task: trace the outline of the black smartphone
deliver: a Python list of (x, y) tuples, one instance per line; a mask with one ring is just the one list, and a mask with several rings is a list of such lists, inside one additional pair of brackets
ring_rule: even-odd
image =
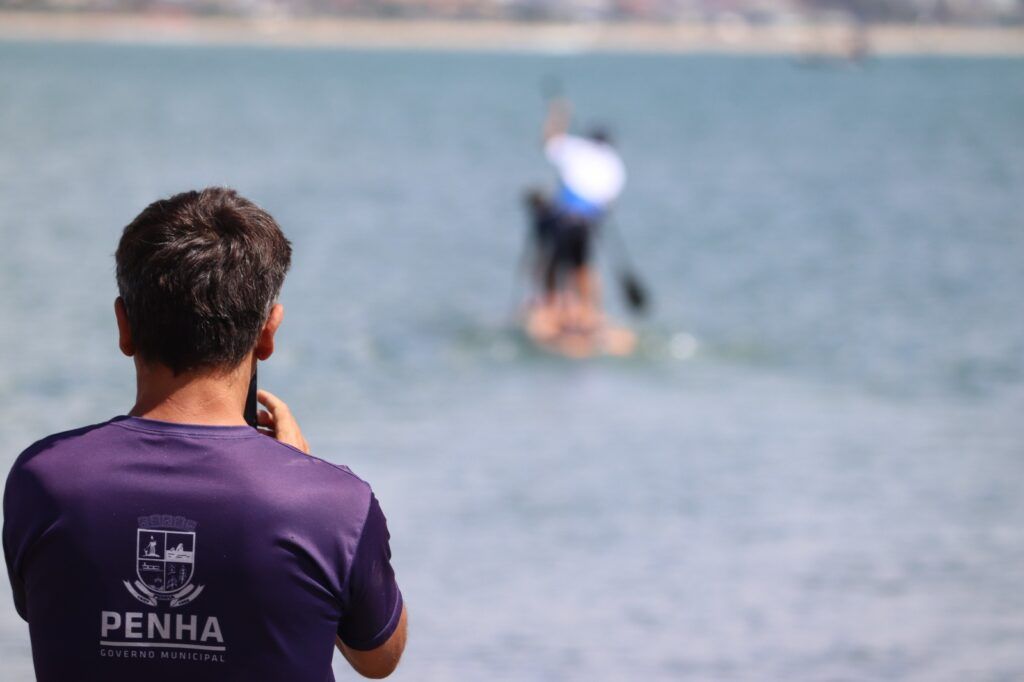
[(253, 372), (249, 385), (247, 397), (244, 412), (244, 418), (247, 424), (253, 427), (257, 427), (257, 416), (258, 406), (256, 394), (257, 394), (257, 374), (255, 366)]

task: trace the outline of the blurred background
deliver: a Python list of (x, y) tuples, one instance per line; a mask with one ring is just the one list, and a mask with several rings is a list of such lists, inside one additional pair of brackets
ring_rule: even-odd
[[(1013, 0), (797, 1), (775, 0), (394, 0), (0, 0), (0, 463), (5, 471), (23, 448), (44, 435), (128, 411), (134, 399), (134, 369), (115, 347), (113, 254), (120, 231), (148, 202), (190, 188), (224, 183), (264, 206), (279, 220), (295, 248), (278, 351), (260, 370), (261, 384), (289, 400), (316, 452), (371, 481), (389, 519), (396, 570), (411, 611), (411, 643), (395, 680), (1011, 680), (1024, 678), (1024, 217), (1024, 2)], [(631, 357), (567, 360), (534, 347), (520, 330), (516, 310), (527, 289), (516, 265), (527, 228), (522, 189), (554, 181), (540, 150), (544, 81), (561, 81), (582, 127), (599, 121), (613, 129), (630, 178), (614, 220), (654, 301), (648, 317), (629, 319), (611, 284), (604, 293), (613, 315), (636, 329), (640, 345)], [(27, 630), (7, 596), (0, 598), (0, 679), (32, 679)], [(355, 677), (336, 655), (338, 679)]]
[(1018, 23), (1024, 18), (1024, 8), (1019, 0), (2, 0), (0, 7), (41, 11), (60, 11), (179, 12), (189, 14), (221, 15), (352, 16), (400, 18), (432, 18), (586, 21), (638, 20), (643, 21), (700, 21), (720, 19), (727, 15), (757, 23), (822, 16), (827, 14), (842, 15), (871, 22)]

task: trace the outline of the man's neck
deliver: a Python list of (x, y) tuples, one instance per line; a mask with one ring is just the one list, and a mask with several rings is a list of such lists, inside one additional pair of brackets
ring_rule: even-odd
[(245, 425), (243, 414), (252, 364), (251, 357), (232, 370), (206, 370), (187, 373), (175, 376), (168, 367), (154, 363), (145, 363), (136, 358), (137, 390), (136, 402), (129, 415), (163, 421), (179, 423), (213, 425)]

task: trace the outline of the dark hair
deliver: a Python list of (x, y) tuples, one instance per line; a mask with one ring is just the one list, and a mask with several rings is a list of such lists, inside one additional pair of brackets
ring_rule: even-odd
[(596, 125), (589, 130), (587, 136), (592, 140), (603, 144), (612, 145), (613, 143), (611, 132), (605, 127), (601, 125)]
[(237, 366), (254, 347), (259, 333), (279, 293), (290, 264), (291, 246), (274, 219), (264, 210), (227, 188), (214, 187), (186, 192), (152, 203), (124, 229), (116, 254), (116, 277), (136, 349), (142, 359), (167, 365), (176, 375), (195, 369)]

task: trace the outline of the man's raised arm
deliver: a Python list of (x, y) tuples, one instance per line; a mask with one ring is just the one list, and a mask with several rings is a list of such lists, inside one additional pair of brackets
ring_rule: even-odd
[(367, 677), (380, 678), (388, 676), (398, 664), (406, 643), (407, 616), (402, 595), (398, 587), (391, 564), (390, 536), (384, 515), (375, 496), (371, 493), (367, 515), (344, 587), (342, 619), (338, 626), (336, 643), (341, 652), (356, 671)]
[[(405, 647), (407, 634), (407, 613), (390, 564), (391, 555), (386, 520), (375, 497), (371, 494), (370, 505), (346, 585), (345, 614), (336, 638), (336, 646), (357, 673), (369, 678), (379, 679), (389, 676), (397, 666)], [(277, 439), (308, 453), (309, 446), (288, 406), (280, 398), (262, 389), (258, 394), (258, 400), (267, 410), (259, 413), (259, 421), (263, 430)]]
[(568, 132), (571, 115), (571, 106), (568, 100), (563, 98), (556, 98), (551, 100), (543, 128), (543, 141), (545, 144), (554, 138), (559, 136), (564, 135)]

